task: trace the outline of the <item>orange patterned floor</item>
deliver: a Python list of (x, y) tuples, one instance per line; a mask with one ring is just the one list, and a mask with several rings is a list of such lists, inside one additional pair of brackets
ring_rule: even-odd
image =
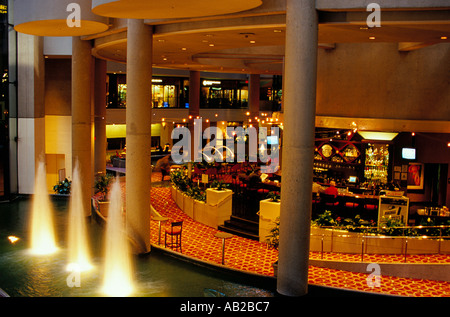
[[(380, 293), (398, 296), (429, 297), (450, 297), (450, 283), (445, 282), (385, 276), (381, 276), (379, 286), (369, 287), (367, 282), (368, 274), (350, 272), (332, 269), (309, 266), (309, 284), (327, 286), (359, 291)], [(214, 264), (221, 265), (222, 257), (222, 240), (214, 237), (218, 230), (212, 228), (196, 222), (181, 211), (171, 197), (170, 188), (164, 186), (160, 187), (154, 186), (151, 192), (151, 198), (152, 204), (157, 211), (171, 221), (183, 221), (182, 253), (187, 256)], [(266, 244), (236, 236), (226, 240), (226, 246), (225, 265), (230, 268), (263, 275), (273, 276), (272, 264), (277, 260), (277, 250), (268, 249)], [(431, 255), (429, 256), (408, 256), (408, 263), (450, 263), (450, 255)], [(387, 256), (365, 255), (365, 260), (372, 263), (393, 262), (402, 262), (405, 258), (401, 256)], [(335, 254), (325, 253), (323, 259), (346, 261), (360, 261), (360, 255), (344, 254)], [(151, 221), (151, 244), (158, 245), (158, 221)], [(153, 173), (152, 181), (156, 182), (161, 180), (160, 174)], [(318, 259), (321, 255), (317, 253), (311, 252), (310, 258)], [(161, 244), (164, 245), (164, 235), (161, 233)]]

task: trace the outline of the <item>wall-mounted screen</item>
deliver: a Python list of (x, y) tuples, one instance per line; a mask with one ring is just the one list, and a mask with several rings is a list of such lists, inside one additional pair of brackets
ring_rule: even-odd
[(403, 148), (402, 151), (402, 158), (404, 159), (411, 160), (415, 160), (416, 158), (416, 149), (414, 148)]

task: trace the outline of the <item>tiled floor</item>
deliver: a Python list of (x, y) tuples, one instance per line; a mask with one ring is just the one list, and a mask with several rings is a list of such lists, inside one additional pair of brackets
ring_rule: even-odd
[[(450, 283), (444, 282), (394, 277), (382, 276), (380, 280), (379, 286), (370, 287), (367, 282), (368, 274), (350, 272), (310, 266), (309, 271), (309, 283), (313, 284), (361, 291), (372, 292), (402, 296), (429, 297), (450, 297)], [(194, 221), (180, 210), (172, 198), (170, 188), (156, 185), (152, 187), (151, 200), (154, 207), (160, 214), (169, 218), (169, 222), (183, 220), (182, 253), (186, 256), (220, 265), (222, 260), (222, 240), (213, 236), (219, 231)], [(277, 260), (277, 251), (269, 248), (263, 243), (239, 237), (234, 236), (226, 241), (225, 265), (230, 268), (263, 275), (273, 276), (272, 264)], [(434, 255), (430, 256), (408, 256), (408, 263), (450, 263), (450, 255)], [(365, 260), (373, 263), (392, 262), (402, 262), (404, 257), (366, 255)], [(356, 261), (360, 259), (357, 255), (345, 254), (324, 254), (325, 259), (338, 259), (342, 261)], [(151, 244), (158, 244), (158, 221), (151, 221)], [(154, 173), (152, 179), (156, 182), (161, 180), (159, 173)], [(311, 253), (310, 258), (320, 258), (321, 254)], [(164, 235), (161, 233), (161, 244), (164, 245)]]

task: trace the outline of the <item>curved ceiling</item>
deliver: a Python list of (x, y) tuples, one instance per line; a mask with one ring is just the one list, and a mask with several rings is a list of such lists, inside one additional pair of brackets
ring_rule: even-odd
[(234, 13), (255, 8), (262, 4), (262, 0), (163, 0), (92, 0), (92, 10), (96, 15), (118, 18), (149, 19), (166, 19), (220, 15)]
[[(153, 63), (155, 67), (168, 68), (175, 68), (189, 70), (255, 73), (281, 74), (284, 53), (285, 35), (285, 24), (281, 23), (280, 15), (275, 16), (252, 17), (252, 25), (246, 24), (246, 17), (235, 21), (222, 20), (221, 25), (215, 20), (208, 29), (204, 22), (189, 22), (190, 28), (184, 27), (171, 27), (167, 25), (154, 25)], [(380, 28), (367, 28), (364, 23), (319, 23), (319, 46), (326, 49), (331, 49), (340, 43), (371, 43), (382, 42), (399, 43), (399, 51), (401, 45), (405, 45), (405, 50), (418, 48), (428, 45), (450, 42), (450, 21), (435, 21), (431, 23), (406, 22), (398, 22), (386, 23)], [(108, 60), (125, 63), (127, 47), (126, 32), (101, 38), (96, 40), (94, 55)]]
[(108, 25), (104, 23), (95, 21), (83, 20), (80, 21), (82, 27), (68, 27), (66, 19), (55, 19), (53, 20), (46, 20), (25, 22), (15, 26), (15, 30), (18, 32), (31, 35), (42, 36), (62, 37), (71, 36), (82, 36), (94, 34), (106, 31), (108, 29)]
[(57, 4), (52, 0), (36, 0), (32, 1), (26, 0), (14, 0), (14, 21), (15, 25), (14, 29), (18, 32), (31, 35), (42, 36), (85, 36), (105, 32), (109, 27), (107, 18), (98, 16), (91, 12), (92, 0), (79, 0), (75, 2), (72, 0), (58, 0)]

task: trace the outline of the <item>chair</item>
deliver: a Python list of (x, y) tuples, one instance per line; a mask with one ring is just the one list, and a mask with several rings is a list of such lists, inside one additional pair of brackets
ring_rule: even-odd
[[(181, 243), (182, 231), (182, 227), (183, 221), (178, 221), (180, 222), (172, 222), (170, 226), (165, 230), (165, 247), (169, 247), (173, 249), (175, 249), (179, 248), (181, 253), (182, 251)], [(170, 243), (167, 242), (167, 238), (168, 234), (170, 237)], [(175, 238), (175, 243), (174, 240), (174, 236)]]
[(323, 212), (327, 210), (332, 212), (333, 213), (337, 213), (339, 210), (340, 203), (338, 197), (333, 195), (331, 195), (324, 193), (320, 193), (320, 198), (321, 212)]

